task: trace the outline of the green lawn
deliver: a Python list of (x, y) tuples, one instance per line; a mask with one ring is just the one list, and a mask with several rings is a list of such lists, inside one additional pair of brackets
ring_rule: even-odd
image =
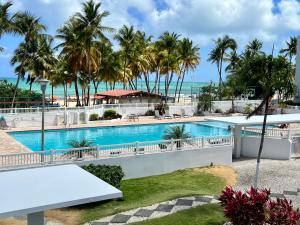
[(183, 211), (160, 218), (155, 219), (137, 223), (133, 224), (135, 225), (221, 225), (226, 222), (226, 221), (223, 215), (223, 212), (220, 206), (216, 204), (210, 204), (208, 205), (198, 206), (198, 207), (191, 209)]
[[(143, 206), (147, 206), (152, 204), (185, 196), (206, 195), (218, 195), (227, 183), (222, 179), (197, 169), (186, 169), (163, 175), (122, 181), (121, 188), (124, 195), (124, 200), (118, 200), (95, 204), (85, 205), (79, 208), (81, 211), (81, 218), (78, 224), (82, 224), (96, 219)], [(193, 209), (190, 213), (194, 213)], [(218, 209), (216, 206), (211, 206), (214, 207)]]

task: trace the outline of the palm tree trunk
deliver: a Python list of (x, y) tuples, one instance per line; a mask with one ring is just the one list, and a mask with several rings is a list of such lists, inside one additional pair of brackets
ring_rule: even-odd
[(77, 76), (74, 82), (75, 89), (76, 99), (77, 103), (76, 104), (77, 107), (81, 105), (79, 93), (78, 86)]
[(185, 76), (186, 71), (184, 68), (183, 73), (182, 80), (181, 81), (179, 90), (178, 99), (178, 103), (180, 100), (180, 96), (182, 88), (183, 83)]
[(63, 85), (64, 91), (64, 106), (66, 106), (66, 90), (65, 81)]
[(174, 98), (175, 98), (176, 101), (177, 92), (180, 79), (180, 77), (179, 75), (176, 83), (175, 94)]
[(18, 87), (20, 79), (20, 75), (18, 75), (17, 81), (14, 89), (12, 102), (11, 105), (11, 109), (15, 108), (14, 107), (14, 104), (15, 100)]
[(53, 100), (54, 96), (54, 86), (55, 85), (51, 84), (51, 95), (52, 101), (51, 100), (52, 103), (52, 107), (54, 103), (54, 98)]
[(150, 87), (148, 78), (146, 73), (144, 73), (145, 82), (147, 90), (147, 92), (151, 93), (150, 92)]
[(126, 77), (126, 70), (127, 56), (127, 52), (125, 55), (124, 64), (123, 71), (124, 69), (123, 74), (123, 89), (127, 88), (126, 87), (125, 83)]
[(266, 124), (268, 112), (269, 102), (270, 98), (269, 94), (265, 97), (267, 98), (265, 104), (265, 110), (264, 115), (263, 126), (261, 135), (261, 139), (258, 154), (257, 159), (256, 172), (254, 182), (254, 188), (257, 188), (258, 186), (259, 173), (260, 165), (261, 156), (263, 148), (265, 133), (266, 128)]
[(158, 89), (157, 94), (160, 94), (160, 87), (161, 77), (159, 73), (158, 84)]
[(153, 93), (155, 91), (156, 94), (156, 89), (158, 81), (159, 75), (159, 67), (157, 67), (155, 80), (153, 89), (152, 89), (151, 93)]

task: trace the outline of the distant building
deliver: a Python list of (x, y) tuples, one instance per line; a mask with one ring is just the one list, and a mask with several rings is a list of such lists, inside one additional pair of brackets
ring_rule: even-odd
[(149, 93), (141, 90), (127, 90), (119, 89), (117, 90), (112, 90), (104, 92), (96, 93), (95, 95), (96, 103), (99, 104), (119, 104), (138, 103), (160, 103), (162, 99), (162, 96), (158, 94), (153, 93)]

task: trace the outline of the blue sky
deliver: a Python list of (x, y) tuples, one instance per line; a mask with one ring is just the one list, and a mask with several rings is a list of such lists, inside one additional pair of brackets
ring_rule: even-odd
[[(248, 42), (254, 38), (260, 39), (264, 44), (264, 50), (270, 52), (273, 42), (275, 45), (275, 50), (277, 51), (285, 46), (285, 42), (291, 36), (298, 36), (300, 29), (300, 1), (296, 0), (179, 0), (102, 0), (102, 9), (109, 11), (111, 15), (104, 20), (104, 25), (110, 26), (118, 29), (124, 24), (129, 25), (133, 25), (138, 29), (142, 30), (156, 38), (164, 31), (176, 32), (183, 37), (190, 37), (200, 48), (201, 58), (201, 62), (196, 71), (188, 73), (187, 80), (194, 81), (204, 81), (217, 80), (217, 73), (216, 66), (207, 62), (207, 57), (213, 45), (213, 40), (226, 34), (236, 38), (240, 52)], [(41, 17), (42, 22), (46, 24), (48, 33), (54, 35), (57, 28), (61, 26), (74, 12), (79, 11), (81, 7), (82, 0), (13, 0), (14, 5), (11, 11), (25, 10), (30, 12), (37, 16)], [(6, 35), (1, 38), (0, 45), (6, 49), (0, 56), (0, 77), (14, 77), (14, 69), (9, 62), (14, 50), (23, 38)], [(1, 3), (6, 1), (0, 0)]]

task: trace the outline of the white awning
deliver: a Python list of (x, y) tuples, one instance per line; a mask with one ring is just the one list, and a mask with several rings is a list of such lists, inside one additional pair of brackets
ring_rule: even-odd
[(75, 165), (62, 165), (58, 166), (52, 166), (2, 172), (0, 174), (0, 217), (6, 217), (24, 215), (40, 212), (45, 210), (61, 208), (88, 203), (123, 197), (122, 196), (122, 192), (79, 167)]
[[(263, 122), (263, 116), (253, 116), (247, 120), (246, 116), (232, 116), (230, 117), (213, 117), (207, 118), (207, 120), (214, 121), (229, 123), (236, 125), (246, 126), (257, 125), (261, 125)], [(300, 114), (280, 114), (276, 115), (268, 115), (267, 120), (267, 124), (273, 124), (292, 123), (300, 123)]]

